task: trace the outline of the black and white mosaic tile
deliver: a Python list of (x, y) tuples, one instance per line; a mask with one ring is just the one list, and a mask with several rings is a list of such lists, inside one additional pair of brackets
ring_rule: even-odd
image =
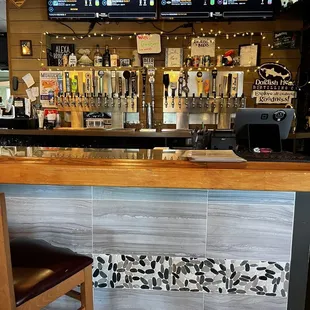
[(289, 263), (245, 260), (202, 259), (198, 258), (176, 257), (160, 256), (107, 254), (105, 255), (94, 255), (93, 278), (94, 286), (100, 288), (112, 288), (145, 289), (171, 291), (212, 292), (227, 294), (235, 294), (258, 295), (287, 297), (289, 282), (290, 267)]

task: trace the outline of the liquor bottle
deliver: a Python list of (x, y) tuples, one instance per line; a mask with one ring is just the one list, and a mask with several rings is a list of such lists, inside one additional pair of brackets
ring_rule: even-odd
[(111, 66), (110, 61), (110, 56), (109, 47), (110, 46), (106, 45), (105, 50), (105, 52), (103, 56), (103, 66), (108, 67), (110, 67)]
[(116, 54), (116, 49), (113, 49), (113, 54), (111, 54), (110, 59), (110, 63), (111, 67), (117, 67), (119, 64), (119, 57), (117, 53)]
[(100, 51), (99, 45), (96, 45), (96, 51), (94, 55), (94, 66), (97, 67), (102, 67), (103, 59), (101, 54)]

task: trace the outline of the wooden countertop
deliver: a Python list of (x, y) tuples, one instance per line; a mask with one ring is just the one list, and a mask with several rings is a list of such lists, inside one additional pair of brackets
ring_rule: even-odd
[[(89, 129), (81, 129), (63, 128), (51, 130), (27, 129), (0, 129), (0, 136), (3, 135), (7, 136), (11, 135), (32, 136), (37, 136), (41, 135), (46, 136), (94, 136), (117, 137), (136, 137), (159, 138), (191, 138), (191, 134), (189, 130), (171, 130), (159, 132), (145, 132), (126, 130), (111, 130)], [(310, 132), (299, 132), (301, 133), (290, 134), (288, 139), (306, 139), (310, 138)]]
[(202, 189), (214, 189), (288, 191), (310, 191), (310, 164), (304, 163), (262, 163), (250, 162), (243, 164), (201, 164), (182, 161), (109, 159), (59, 158), (36, 158), (8, 157), (2, 156), (0, 160), (0, 183), (5, 184), (78, 185), (136, 187)]
[(111, 130), (89, 129), (79, 129), (63, 128), (61, 129), (48, 130), (30, 129), (26, 130), (16, 129), (0, 129), (0, 135), (11, 135), (34, 136), (92, 136), (115, 137), (121, 137), (154, 138), (191, 138), (191, 132), (184, 130), (177, 130), (158, 132), (145, 132), (126, 130)]

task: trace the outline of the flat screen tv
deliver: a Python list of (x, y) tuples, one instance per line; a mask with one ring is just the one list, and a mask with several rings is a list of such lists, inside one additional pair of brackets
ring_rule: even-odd
[(7, 70), (8, 68), (8, 54), (7, 37), (7, 33), (0, 33), (0, 70)]
[(60, 0), (56, 1), (48, 0), (47, 2), (49, 19), (66, 21), (75, 20), (87, 21), (98, 20), (153, 20), (157, 19), (157, 0)]
[(244, 20), (267, 19), (273, 18), (274, 14), (274, 2), (278, 0), (161, 0), (159, 15), (160, 19), (166, 19), (189, 20), (187, 19), (196, 20), (220, 19), (229, 20)]

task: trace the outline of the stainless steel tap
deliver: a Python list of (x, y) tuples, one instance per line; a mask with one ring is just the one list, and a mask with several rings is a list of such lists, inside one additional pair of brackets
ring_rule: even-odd
[(202, 108), (203, 98), (202, 93), (200, 94), (199, 103), (199, 108)]
[(107, 93), (105, 93), (104, 98), (104, 107), (106, 107), (106, 109), (109, 105), (108, 100), (109, 102)]
[(188, 107), (188, 93), (186, 93), (185, 100), (185, 105), (187, 109)]
[(205, 108), (209, 109), (207, 108), (209, 108), (210, 96), (208, 92), (207, 94), (205, 104)]
[(216, 102), (217, 98), (215, 93), (212, 104), (211, 105), (211, 112), (214, 113), (216, 106)]
[(196, 98), (195, 97), (195, 93), (193, 93), (192, 100), (192, 108), (195, 108), (195, 102)]
[(231, 100), (232, 98), (229, 92), (227, 102), (227, 108), (230, 108), (231, 106)]
[(242, 94), (241, 101), (241, 108), (245, 108), (246, 106), (246, 99), (244, 95), (245, 94)]
[(234, 100), (234, 108), (238, 108), (239, 104), (239, 101), (238, 96), (236, 93)]

